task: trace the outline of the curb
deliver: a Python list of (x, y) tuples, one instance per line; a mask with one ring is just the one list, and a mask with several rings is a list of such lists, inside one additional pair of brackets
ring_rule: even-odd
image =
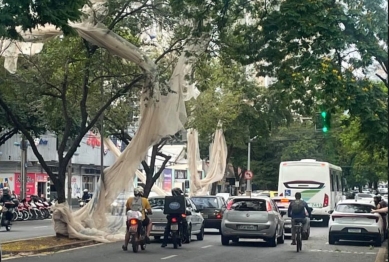
[(378, 251), (375, 261), (376, 262), (384, 262), (388, 261), (388, 250), (387, 248), (388, 242), (386, 241), (382, 244), (386, 246), (385, 247), (381, 247)]
[[(49, 252), (53, 252), (62, 250), (86, 246), (91, 246), (96, 244), (100, 244), (101, 243), (93, 240), (85, 240), (87, 241), (82, 241), (74, 243), (59, 245), (47, 248), (39, 249), (31, 251), (7, 251), (3, 251), (3, 255), (7, 256), (7, 257), (12, 255), (13, 256), (20, 254), (35, 254)], [(6, 242), (9, 243), (15, 242), (17, 241), (13, 241), (11, 242)]]

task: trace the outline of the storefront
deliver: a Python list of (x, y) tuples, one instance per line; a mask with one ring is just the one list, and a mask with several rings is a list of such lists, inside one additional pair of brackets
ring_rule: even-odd
[[(28, 197), (31, 195), (40, 195), (44, 194), (46, 196), (50, 191), (50, 187), (49, 190), (47, 184), (48, 186), (50, 180), (48, 175), (44, 173), (27, 173), (26, 190), (26, 196)], [(20, 195), (21, 191), (21, 178), (20, 173), (15, 173), (14, 176), (14, 185), (13, 189), (10, 185), (10, 189), (15, 191), (15, 194)]]

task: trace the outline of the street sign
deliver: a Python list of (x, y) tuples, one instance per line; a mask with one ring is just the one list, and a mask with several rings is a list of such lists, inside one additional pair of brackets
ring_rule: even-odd
[(247, 170), (244, 175), (245, 175), (245, 179), (247, 180), (251, 180), (253, 177), (253, 173), (249, 170)]

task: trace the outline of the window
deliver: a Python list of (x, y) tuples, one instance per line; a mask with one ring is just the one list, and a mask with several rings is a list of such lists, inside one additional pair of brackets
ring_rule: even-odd
[(242, 199), (233, 199), (233, 203), (234, 202), (231, 208), (232, 210), (241, 211), (267, 211), (266, 202), (266, 200), (260, 200)]
[(187, 171), (185, 170), (176, 170), (175, 169), (174, 174), (175, 179), (187, 179)]
[(163, 210), (165, 202), (165, 198), (150, 198), (149, 200), (148, 198), (151, 208), (162, 208)]
[(215, 208), (220, 208), (220, 206), (217, 198), (215, 197), (192, 197), (191, 199), (194, 203), (198, 209)]
[(336, 184), (335, 180), (336, 176), (335, 178), (334, 171), (332, 170), (330, 170), (330, 177), (331, 191), (335, 191), (335, 182)]
[(94, 178), (96, 177), (92, 176), (83, 176), (82, 179), (83, 183), (82, 181), (83, 189), (88, 189), (89, 192), (93, 192), (94, 190)]
[(371, 213), (371, 210), (375, 207), (371, 205), (355, 204), (340, 204), (336, 206), (336, 211), (344, 213)]

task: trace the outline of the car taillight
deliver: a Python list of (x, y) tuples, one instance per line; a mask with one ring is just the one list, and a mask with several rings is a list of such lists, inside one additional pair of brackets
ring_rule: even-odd
[(329, 203), (329, 198), (327, 194), (324, 195), (323, 207), (327, 207)]
[(177, 223), (177, 219), (173, 217), (171, 220), (172, 223)]
[(131, 219), (130, 222), (131, 225), (137, 225), (138, 223), (139, 222), (135, 219)]
[(217, 214), (216, 217), (217, 219), (221, 219), (222, 217), (222, 215), (221, 214)]
[(233, 202), (231, 199), (227, 204), (226, 208), (227, 210), (231, 210), (232, 204), (233, 206)]
[(186, 214), (182, 214), (182, 216), (181, 214), (182, 218), (186, 218)]
[(266, 202), (267, 204), (267, 209), (268, 213), (270, 211), (272, 211), (272, 207), (270, 203), (271, 202)]

